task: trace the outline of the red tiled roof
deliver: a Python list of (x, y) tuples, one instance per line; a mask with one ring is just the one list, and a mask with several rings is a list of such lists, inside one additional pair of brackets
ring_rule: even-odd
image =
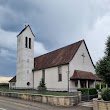
[(16, 76), (15, 76), (8, 82), (16, 82)]
[(56, 50), (40, 56), (35, 58), (34, 59), (34, 67), (36, 67), (32, 70), (35, 71), (33, 70), (38, 70), (52, 67), (61, 65), (66, 64), (68, 64), (72, 59), (76, 53), (81, 44), (84, 40), (82, 40), (78, 42), (72, 44)]
[(72, 77), (70, 78), (71, 80), (78, 79), (82, 79), (95, 80), (101, 81), (103, 79), (100, 78), (96, 75), (91, 72), (84, 71), (76, 70), (75, 70)]

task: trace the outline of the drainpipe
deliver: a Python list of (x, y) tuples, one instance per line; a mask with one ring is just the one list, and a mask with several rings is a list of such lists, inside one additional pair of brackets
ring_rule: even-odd
[(67, 71), (68, 77), (68, 94), (69, 92), (69, 79), (70, 81), (69, 76), (69, 71), (70, 73), (69, 68), (69, 64), (67, 65), (68, 67), (68, 73)]
[(33, 90), (34, 88), (34, 71), (32, 71), (33, 73)]

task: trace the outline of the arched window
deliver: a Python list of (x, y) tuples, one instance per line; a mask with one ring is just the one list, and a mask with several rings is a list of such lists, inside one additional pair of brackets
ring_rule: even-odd
[(27, 86), (30, 86), (30, 82), (27, 82)]
[(28, 39), (29, 38), (25, 37), (25, 48), (28, 48)]
[(29, 47), (31, 50), (31, 38), (29, 38)]

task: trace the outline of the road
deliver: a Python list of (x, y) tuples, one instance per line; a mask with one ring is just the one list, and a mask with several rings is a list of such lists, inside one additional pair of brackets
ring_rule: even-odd
[(92, 110), (92, 108), (85, 107), (79, 106), (75, 106), (68, 108), (64, 107), (66, 108), (61, 107), (57, 107), (45, 104), (35, 102), (31, 102), (18, 99), (9, 98), (5, 97), (0, 97), (0, 110)]

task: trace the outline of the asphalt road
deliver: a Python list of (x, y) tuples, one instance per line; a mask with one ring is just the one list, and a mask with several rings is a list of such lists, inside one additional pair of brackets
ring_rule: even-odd
[(45, 110), (43, 109), (38, 107), (34, 107), (32, 106), (19, 103), (6, 101), (2, 100), (0, 100), (0, 110)]
[(45, 104), (35, 102), (31, 102), (18, 99), (9, 98), (5, 97), (0, 97), (0, 110), (94, 110), (91, 108), (79, 106), (74, 106), (69, 108), (57, 107)]

